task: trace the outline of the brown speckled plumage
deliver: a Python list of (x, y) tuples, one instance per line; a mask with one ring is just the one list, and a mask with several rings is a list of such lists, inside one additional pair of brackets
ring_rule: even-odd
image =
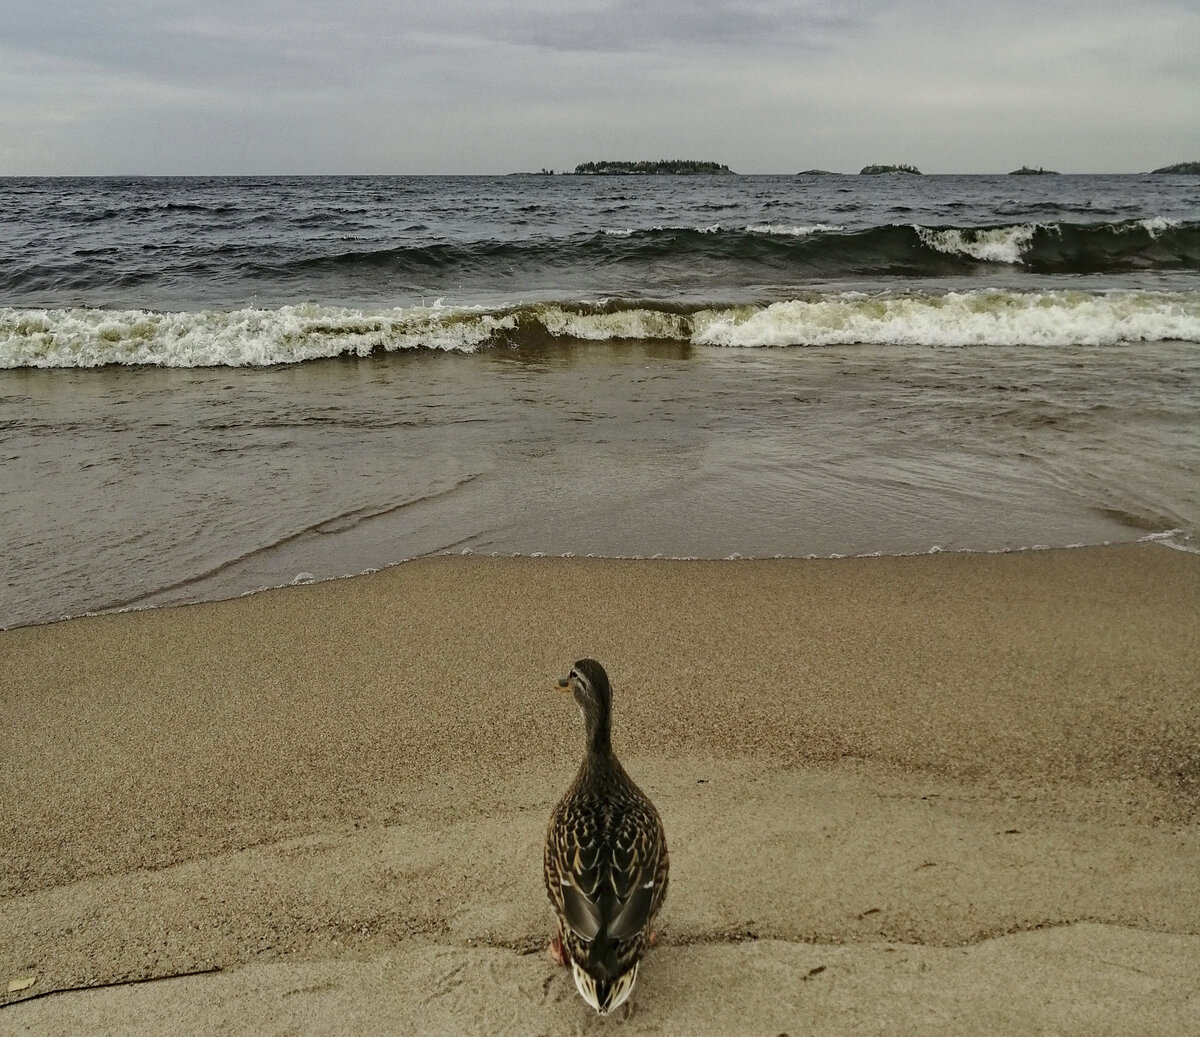
[(551, 815), (544, 856), (544, 873), (548, 895), (558, 918), (559, 938), (582, 997), (604, 1015), (628, 998), (636, 979), (637, 967), (649, 943), (651, 924), (666, 896), (668, 884), (668, 853), (661, 819), (652, 803), (630, 778), (613, 753), (610, 740), (611, 692), (605, 669), (593, 660), (580, 660), (559, 686), (572, 693), (584, 717), (587, 733), (586, 752), (576, 778)]

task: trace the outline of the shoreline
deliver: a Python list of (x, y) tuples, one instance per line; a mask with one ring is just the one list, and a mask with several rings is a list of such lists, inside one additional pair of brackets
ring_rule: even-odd
[[(737, 1025), (720, 1003), (752, 1005), (743, 1023), (824, 1033), (863, 1032), (891, 1018), (902, 1032), (1110, 1027), (1169, 1033), (1199, 989), (1200, 908), (1188, 891), (1200, 886), (1200, 704), (1196, 700), (1200, 557), (1146, 543), (1070, 549), (811, 560), (698, 561), (463, 557), (418, 559), (376, 573), (210, 602), (85, 618), (0, 632), (5, 681), (0, 793), (13, 807), (0, 822), (0, 979), (35, 979), (27, 989), (0, 995), (0, 1022), (37, 1034), (94, 1022), (94, 1032), (155, 1032), (196, 1006), (194, 1028), (338, 1030), (359, 1019), (364, 1033), (427, 1023), (431, 1032), (495, 1032), (505, 1026), (598, 1028), (563, 975), (539, 954), (552, 924), (538, 874), (546, 816), (578, 763), (577, 716), (549, 691), (552, 678), (583, 654), (603, 660), (614, 680), (616, 751), (664, 813), (674, 866), (661, 946), (648, 958), (626, 1022), (640, 1032), (683, 1026), (705, 1034)], [(59, 988), (170, 976), (206, 967), (218, 974), (15, 1001)], [(1018, 996), (1036, 972), (1039, 998)]]
[[(1147, 532), (1200, 527), (1200, 502), (1188, 477), (1200, 464), (1191, 427), (1200, 356), (1180, 345), (1105, 346), (768, 348), (685, 347), (638, 339), (619, 343), (502, 348), (474, 354), (393, 353), (362, 364), (303, 364), (263, 369), (203, 368), (19, 373), (18, 417), (9, 446), (13, 484), (0, 513), (11, 532), (9, 577), (0, 588), (0, 625), (49, 620), (129, 604), (224, 598), (311, 572), (318, 577), (360, 573), (404, 557), (427, 557), (448, 549), (509, 553), (795, 557), (1011, 548), (1136, 540)], [(135, 450), (145, 463), (127, 474), (120, 459)], [(288, 483), (292, 470), (306, 473), (302, 487)]]
[[(172, 596), (177, 592), (207, 582), (215, 573), (209, 572), (161, 588), (148, 590), (123, 603), (50, 618), (16, 622), (8, 626), (0, 625), (0, 632), (44, 626), (76, 620), (222, 602), (290, 588), (359, 579), (416, 562), (457, 558), (554, 560), (582, 559), (601, 562), (828, 562), (882, 558), (913, 558), (946, 554), (957, 554), (990, 556), (1049, 551), (1097, 550), (1113, 547), (1152, 544), (1191, 554), (1200, 554), (1200, 545), (1195, 544), (1192, 535), (1181, 529), (1170, 529), (1096, 543), (1042, 544), (998, 548), (942, 547), (935, 545), (925, 550), (793, 555), (746, 555), (735, 553), (723, 558), (692, 555), (655, 554), (606, 555), (569, 552), (558, 554), (539, 551), (477, 551), (467, 548), (457, 552), (445, 550), (403, 558), (356, 572), (319, 576), (306, 572), (299, 572), (290, 582), (260, 586), (236, 592), (193, 598)], [(162, 599), (150, 604), (139, 604), (148, 599)], [(1139, 528), (1131, 527), (1131, 535)]]

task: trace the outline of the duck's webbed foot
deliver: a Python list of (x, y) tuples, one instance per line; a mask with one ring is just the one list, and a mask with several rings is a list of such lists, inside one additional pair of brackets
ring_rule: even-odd
[(567, 955), (560, 935), (555, 935), (548, 945), (547, 952), (550, 958), (559, 966), (565, 966), (567, 963)]

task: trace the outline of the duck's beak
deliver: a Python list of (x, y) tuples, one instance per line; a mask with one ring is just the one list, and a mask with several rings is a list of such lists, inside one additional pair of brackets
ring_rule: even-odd
[(558, 679), (556, 683), (558, 690), (565, 693), (570, 691), (570, 681), (569, 677), (563, 677)]

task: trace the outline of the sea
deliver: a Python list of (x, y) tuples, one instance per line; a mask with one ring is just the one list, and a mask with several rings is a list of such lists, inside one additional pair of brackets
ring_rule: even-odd
[(1200, 177), (1181, 175), (812, 175), (773, 176), (581, 175), (0, 179), (0, 628), (90, 613), (229, 597), (269, 587), (340, 577), (441, 553), (722, 558), (1019, 550), (1144, 540), (1196, 551), (1200, 510)]

